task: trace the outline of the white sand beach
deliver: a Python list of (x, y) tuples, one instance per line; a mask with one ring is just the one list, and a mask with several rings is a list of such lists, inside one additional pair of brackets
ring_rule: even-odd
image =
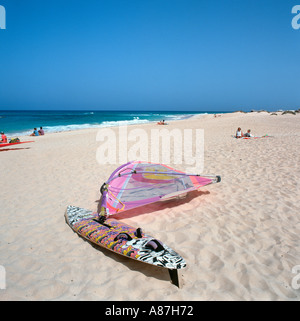
[[(300, 114), (272, 115), (266, 112), (242, 113), (238, 112), (217, 117), (209, 115), (169, 123), (166, 129), (204, 129), (204, 174), (216, 174), (222, 177), (222, 182), (201, 188), (200, 192), (192, 192), (185, 199), (154, 204), (125, 213), (121, 219), (132, 226), (142, 227), (145, 232), (161, 240), (180, 254), (186, 261), (188, 267), (179, 271), (183, 286), (179, 288), (171, 283), (167, 270), (132, 260), (104, 249), (93, 246), (78, 236), (65, 222), (64, 213), (69, 204), (97, 211), (100, 197), (99, 189), (109, 176), (120, 164), (100, 164), (96, 157), (101, 142), (96, 140), (98, 129), (93, 129), (47, 134), (42, 137), (20, 137), (22, 141), (34, 139), (33, 143), (17, 145), (0, 150), (1, 178), (0, 203), (0, 264), (6, 270), (6, 288), (0, 290), (0, 300), (186, 300), (300, 300), (300, 291), (291, 283), (296, 276), (292, 269), (300, 263)], [(250, 129), (255, 136), (269, 135), (273, 137), (244, 140), (231, 137), (239, 126), (244, 131)], [(152, 129), (160, 127), (153, 123), (141, 126), (149, 135)], [(134, 125), (127, 130), (142, 128)], [(118, 128), (110, 128), (118, 135)], [(183, 165), (172, 166), (183, 170)]]

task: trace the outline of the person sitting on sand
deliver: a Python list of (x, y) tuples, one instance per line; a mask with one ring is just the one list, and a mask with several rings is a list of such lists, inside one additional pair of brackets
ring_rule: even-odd
[(7, 138), (5, 134), (3, 133), (5, 132), (1, 132), (1, 139), (0, 143), (7, 143)]
[(39, 136), (39, 131), (38, 133), (37, 128), (34, 128), (34, 130), (32, 134), (29, 136)]
[(39, 135), (44, 135), (44, 131), (42, 127), (41, 126), (39, 132), (38, 130)]
[(243, 137), (243, 134), (241, 128), (239, 127), (236, 132), (236, 136), (234, 137), (239, 138)]
[(251, 130), (249, 129), (248, 129), (247, 133), (244, 134), (244, 137), (255, 137), (251, 134)]

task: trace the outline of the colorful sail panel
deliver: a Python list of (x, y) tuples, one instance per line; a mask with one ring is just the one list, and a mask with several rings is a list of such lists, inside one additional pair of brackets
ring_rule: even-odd
[(187, 174), (183, 172), (161, 164), (134, 161), (123, 165), (116, 169), (102, 188), (102, 207), (106, 209), (106, 214), (111, 215), (141, 206), (170, 198), (176, 197), (191, 191), (196, 190), (203, 186), (219, 182), (220, 176), (204, 176), (196, 174)]

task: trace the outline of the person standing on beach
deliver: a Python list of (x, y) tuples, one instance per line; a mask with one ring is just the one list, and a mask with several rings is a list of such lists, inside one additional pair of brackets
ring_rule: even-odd
[(1, 132), (1, 139), (0, 143), (7, 143), (7, 138), (5, 134), (3, 133), (5, 132)]

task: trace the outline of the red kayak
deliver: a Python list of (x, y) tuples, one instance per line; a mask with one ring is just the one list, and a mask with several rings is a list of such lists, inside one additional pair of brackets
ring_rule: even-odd
[(0, 148), (3, 147), (11, 146), (20, 144), (33, 142), (35, 141), (26, 141), (24, 142), (9, 143), (0, 143)]

